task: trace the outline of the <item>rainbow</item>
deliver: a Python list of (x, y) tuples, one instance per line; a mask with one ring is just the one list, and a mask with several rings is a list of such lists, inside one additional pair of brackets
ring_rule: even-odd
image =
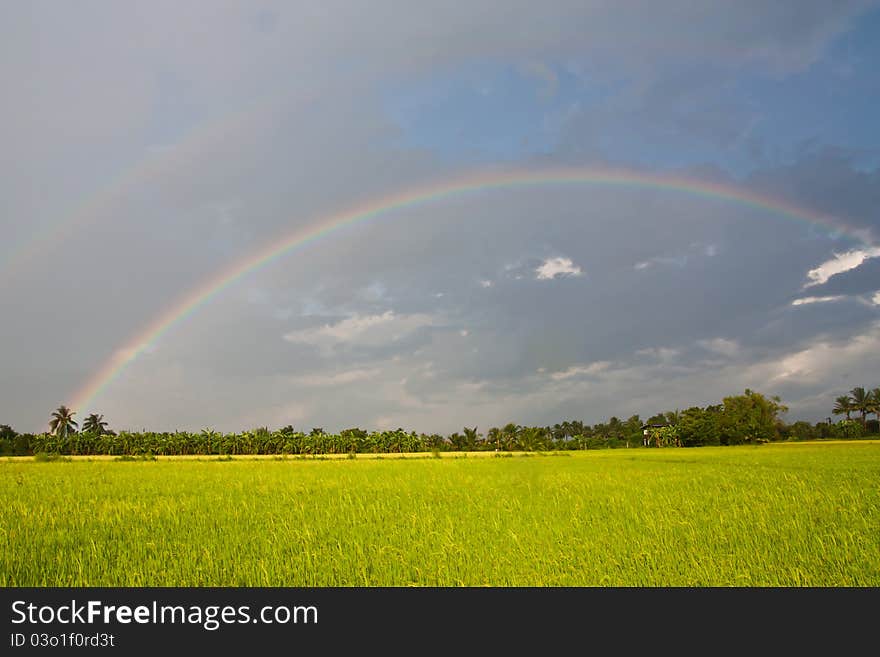
[(74, 409), (86, 409), (98, 395), (112, 383), (130, 363), (164, 336), (172, 327), (186, 319), (249, 273), (266, 266), (298, 248), (302, 248), (338, 233), (347, 227), (385, 215), (393, 211), (472, 192), (554, 184), (561, 185), (621, 186), (681, 193), (697, 197), (730, 202), (822, 227), (832, 233), (845, 234), (863, 241), (857, 230), (834, 218), (779, 200), (760, 195), (739, 187), (678, 176), (619, 169), (570, 168), (535, 170), (480, 171), (382, 197), (325, 217), (246, 257), (189, 291), (120, 348), (74, 393), (71, 404)]

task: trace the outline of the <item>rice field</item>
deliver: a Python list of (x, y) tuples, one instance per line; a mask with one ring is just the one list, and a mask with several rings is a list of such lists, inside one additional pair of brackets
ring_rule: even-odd
[(28, 458), (0, 461), (0, 583), (4, 586), (872, 586), (880, 586), (880, 441), (848, 443), (805, 443), (694, 449), (625, 449), (499, 458), (469, 455), (411, 458), (178, 460), (121, 462), (108, 459), (38, 462)]

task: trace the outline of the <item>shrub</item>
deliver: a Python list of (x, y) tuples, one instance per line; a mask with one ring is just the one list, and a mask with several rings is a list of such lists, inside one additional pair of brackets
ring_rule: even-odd
[(70, 461), (71, 459), (69, 457), (65, 457), (57, 453), (37, 452), (39, 453), (34, 454), (34, 460), (38, 462)]

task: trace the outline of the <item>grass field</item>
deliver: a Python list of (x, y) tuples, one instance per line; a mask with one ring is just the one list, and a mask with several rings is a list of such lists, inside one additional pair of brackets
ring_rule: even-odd
[(393, 458), (117, 462), (110, 460), (56, 462), (10, 459), (0, 463), (0, 584), (6, 586), (274, 586), (481, 585), (576, 586), (880, 586), (880, 441), (809, 443), (697, 449), (623, 449), (523, 457)]

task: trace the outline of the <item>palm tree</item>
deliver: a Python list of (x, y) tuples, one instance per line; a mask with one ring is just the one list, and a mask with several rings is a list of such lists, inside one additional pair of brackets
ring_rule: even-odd
[(670, 425), (674, 425), (678, 424), (681, 419), (681, 411), (677, 409), (674, 411), (669, 411), (664, 413), (663, 415), (666, 423)]
[(463, 432), (465, 440), (465, 444), (467, 449), (472, 450), (476, 447), (477, 443), (480, 439), (480, 436), (477, 430), (478, 429), (476, 426), (472, 429), (465, 427), (463, 428)]
[(521, 428), (520, 426), (514, 423), (507, 423), (501, 430), (502, 449), (508, 450), (515, 449), (518, 445), (518, 438)]
[(880, 387), (872, 389), (869, 393), (871, 398), (871, 406), (870, 410), (874, 413), (879, 422), (880, 420)]
[(487, 433), (487, 443), (494, 447), (495, 451), (499, 451), (501, 447), (501, 429), (497, 427), (491, 427)]
[(866, 414), (872, 409), (871, 396), (863, 387), (855, 387), (850, 392), (852, 399), (852, 403), (853, 409), (859, 411), (861, 415), (861, 420), (864, 428), (866, 425)]
[(834, 408), (833, 406), (832, 414), (846, 414), (847, 421), (848, 419), (849, 421), (851, 412), (855, 410), (852, 403), (852, 399), (847, 395), (836, 397)]
[(60, 435), (66, 438), (71, 431), (75, 432), (78, 424), (73, 418), (74, 412), (67, 407), (63, 405), (53, 412), (49, 425), (50, 431), (53, 435)]
[(99, 415), (94, 413), (88, 416), (84, 421), (82, 428), (84, 433), (91, 433), (99, 436), (108, 433), (107, 428), (107, 422), (103, 420), (103, 415)]

